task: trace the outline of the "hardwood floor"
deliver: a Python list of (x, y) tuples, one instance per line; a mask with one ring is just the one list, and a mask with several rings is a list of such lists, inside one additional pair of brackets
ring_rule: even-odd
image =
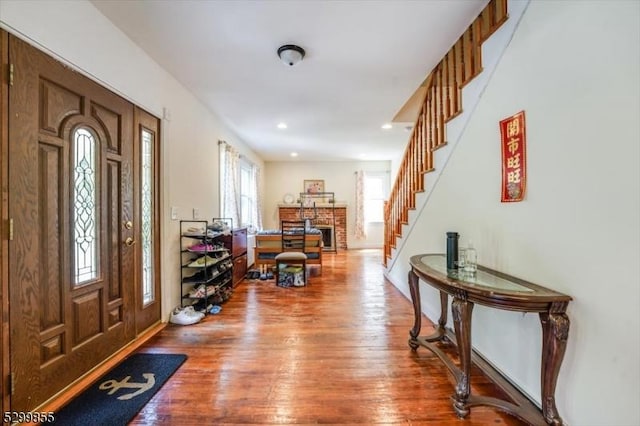
[[(483, 425), (492, 424), (521, 425), (517, 419), (487, 407), (474, 407), (466, 420), (457, 419), (452, 407), (453, 379), (442, 363), (424, 347), (413, 353), (407, 343), (413, 320), (411, 303), (390, 283), (384, 279), (381, 250), (351, 250), (325, 254), (322, 275), (312, 274), (309, 286), (301, 288), (278, 288), (273, 281), (244, 280), (219, 314), (207, 316), (202, 322), (191, 326), (170, 325), (142, 346), (139, 352), (185, 353), (189, 358), (130, 424), (137, 425), (178, 424), (182, 425), (267, 424), (384, 424)], [(475, 368), (472, 377), (472, 394), (499, 396), (498, 390)], [(428, 332), (431, 323), (425, 320), (422, 332)]]

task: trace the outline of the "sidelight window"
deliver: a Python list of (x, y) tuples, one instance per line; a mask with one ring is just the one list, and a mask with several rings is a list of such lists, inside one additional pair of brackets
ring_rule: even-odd
[(153, 216), (154, 208), (153, 202), (154, 198), (154, 153), (153, 149), (154, 145), (154, 134), (143, 128), (142, 132), (141, 161), (142, 174), (141, 179), (141, 235), (142, 257), (142, 280), (143, 304), (147, 304), (155, 300), (154, 271), (154, 230)]

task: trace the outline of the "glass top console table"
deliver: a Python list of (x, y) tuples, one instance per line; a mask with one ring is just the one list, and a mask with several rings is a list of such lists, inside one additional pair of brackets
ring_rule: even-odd
[[(544, 424), (562, 425), (563, 421), (558, 413), (555, 402), (555, 389), (558, 375), (565, 351), (570, 322), (565, 312), (572, 297), (479, 265), (478, 270), (474, 275), (447, 273), (446, 260), (444, 254), (421, 254), (410, 258), (409, 284), (414, 312), (414, 325), (410, 332), (409, 346), (414, 350), (422, 346), (432, 351), (448, 368), (456, 379), (453, 407), (459, 417), (465, 417), (472, 406), (483, 405), (492, 406), (509, 413), (533, 425)], [(473, 360), (507, 395), (511, 401), (490, 397), (470, 395), (470, 368), (472, 360), (471, 327), (472, 310), (475, 303), (498, 309), (522, 312), (538, 312), (542, 327), (542, 348), (541, 381), (542, 412), (486, 362), (476, 356)], [(440, 292), (441, 312), (435, 332), (428, 336), (419, 336), (422, 318), (419, 285), (419, 278)], [(459, 367), (436, 343), (455, 340), (459, 357)], [(455, 337), (446, 331), (448, 296), (452, 297), (452, 313)]]

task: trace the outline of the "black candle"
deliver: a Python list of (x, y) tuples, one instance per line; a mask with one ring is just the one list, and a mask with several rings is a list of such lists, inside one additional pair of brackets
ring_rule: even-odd
[(456, 232), (447, 232), (447, 250), (446, 254), (447, 264), (447, 272), (455, 272), (457, 268), (458, 260), (458, 244), (459, 234)]

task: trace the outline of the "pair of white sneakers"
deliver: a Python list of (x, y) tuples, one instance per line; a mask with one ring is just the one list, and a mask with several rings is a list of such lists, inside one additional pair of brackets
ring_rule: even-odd
[(174, 324), (183, 325), (189, 325), (194, 324), (198, 322), (204, 318), (205, 314), (201, 312), (196, 311), (192, 306), (182, 307), (178, 306), (172, 311), (170, 318), (170, 322)]

